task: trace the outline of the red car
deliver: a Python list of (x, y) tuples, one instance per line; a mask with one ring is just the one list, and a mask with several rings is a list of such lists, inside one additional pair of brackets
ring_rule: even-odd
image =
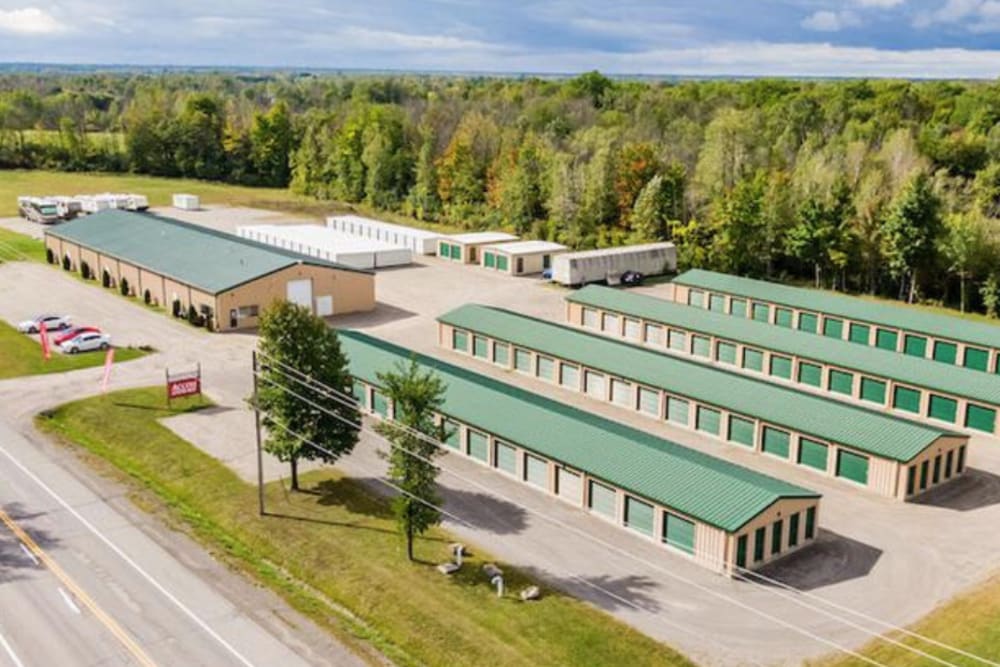
[(72, 327), (62, 332), (56, 337), (54, 339), (54, 344), (58, 346), (67, 341), (71, 340), (77, 336), (84, 333), (101, 333), (99, 328), (87, 326), (81, 326), (77, 327)]

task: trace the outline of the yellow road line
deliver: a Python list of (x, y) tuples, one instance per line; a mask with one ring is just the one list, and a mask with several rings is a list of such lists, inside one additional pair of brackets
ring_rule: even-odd
[(0, 509), (0, 521), (7, 526), (10, 530), (74, 595), (119, 641), (143, 667), (156, 667), (156, 664), (120, 625), (97, 605), (95, 601), (34, 541), (32, 537), (19, 526), (4, 510)]

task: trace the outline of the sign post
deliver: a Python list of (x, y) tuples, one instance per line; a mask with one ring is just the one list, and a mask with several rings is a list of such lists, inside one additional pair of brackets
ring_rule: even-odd
[(166, 376), (167, 400), (169, 408), (173, 399), (194, 395), (201, 395), (201, 371), (199, 362), (195, 371), (189, 371), (172, 375), (168, 368), (165, 372)]
[(256, 444), (256, 448), (258, 487), (258, 502), (259, 516), (265, 516), (265, 502), (263, 478), (263, 470), (261, 428), (261, 418), (259, 404), (259, 384), (258, 375), (260, 371), (260, 367), (258, 355), (255, 349), (252, 356), (253, 376), (253, 405), (255, 416)]

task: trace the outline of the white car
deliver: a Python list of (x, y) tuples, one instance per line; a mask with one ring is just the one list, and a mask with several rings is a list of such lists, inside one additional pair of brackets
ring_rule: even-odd
[(62, 343), (59, 347), (65, 353), (70, 354), (98, 350), (107, 350), (111, 345), (111, 339), (109, 335), (95, 332), (87, 332), (79, 335), (69, 340)]
[(71, 324), (71, 320), (69, 316), (46, 315), (40, 315), (31, 320), (20, 322), (17, 326), (18, 332), (31, 334), (40, 332), (41, 324), (45, 324), (47, 331), (62, 330), (68, 328)]

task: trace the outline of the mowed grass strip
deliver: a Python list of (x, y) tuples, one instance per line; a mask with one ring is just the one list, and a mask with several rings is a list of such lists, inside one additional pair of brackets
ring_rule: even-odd
[(0, 263), (7, 261), (31, 261), (44, 262), (46, 258), (44, 243), (40, 240), (0, 227)]
[[(433, 569), (436, 563), (449, 559), (448, 545), (455, 539), (442, 530), (434, 530), (416, 543), (417, 564), (406, 562), (404, 545), (385, 500), (360, 483), (329, 469), (303, 475), (303, 493), (288, 494), (280, 484), (267, 485), (268, 516), (258, 518), (256, 490), (218, 461), (177, 436), (157, 420), (206, 405), (199, 398), (167, 409), (162, 387), (124, 391), (64, 405), (38, 418), (40, 427), (82, 447), (127, 476), (139, 495), (153, 493), (170, 513), (208, 546), (223, 553), (228, 561), (284, 595), (292, 604), (342, 637), (364, 639), (401, 665), (575, 665), (691, 665), (683, 656), (580, 601), (544, 587), (542, 600), (528, 604), (516, 599), (517, 592), (534, 581), (504, 565), (508, 593), (500, 600), (480, 569), (491, 557), (475, 548), (460, 574), (448, 579)], [(357, 615), (336, 614), (310, 590)]]
[[(941, 606), (908, 629), (914, 632), (993, 662), (1000, 662), (1000, 575), (995, 575)], [(941, 664), (880, 640), (874, 640), (858, 651), (864, 656), (881, 664), (896, 667), (918, 667)], [(951, 664), (970, 667), (983, 664), (983, 662), (896, 632), (892, 637), (906, 646), (911, 646)], [(830, 659), (809, 663), (815, 667), (860, 667), (871, 664), (856, 658), (831, 657)]]
[[(34, 337), (18, 332), (16, 328), (4, 322), (0, 322), (0, 379), (5, 379), (24, 376), (64, 372), (104, 365), (105, 354), (99, 351), (82, 353), (72, 355), (64, 354), (53, 347), (50, 359), (44, 360), (39, 342)], [(128, 361), (144, 356), (149, 352), (134, 348), (117, 348), (115, 354), (115, 363)]]

